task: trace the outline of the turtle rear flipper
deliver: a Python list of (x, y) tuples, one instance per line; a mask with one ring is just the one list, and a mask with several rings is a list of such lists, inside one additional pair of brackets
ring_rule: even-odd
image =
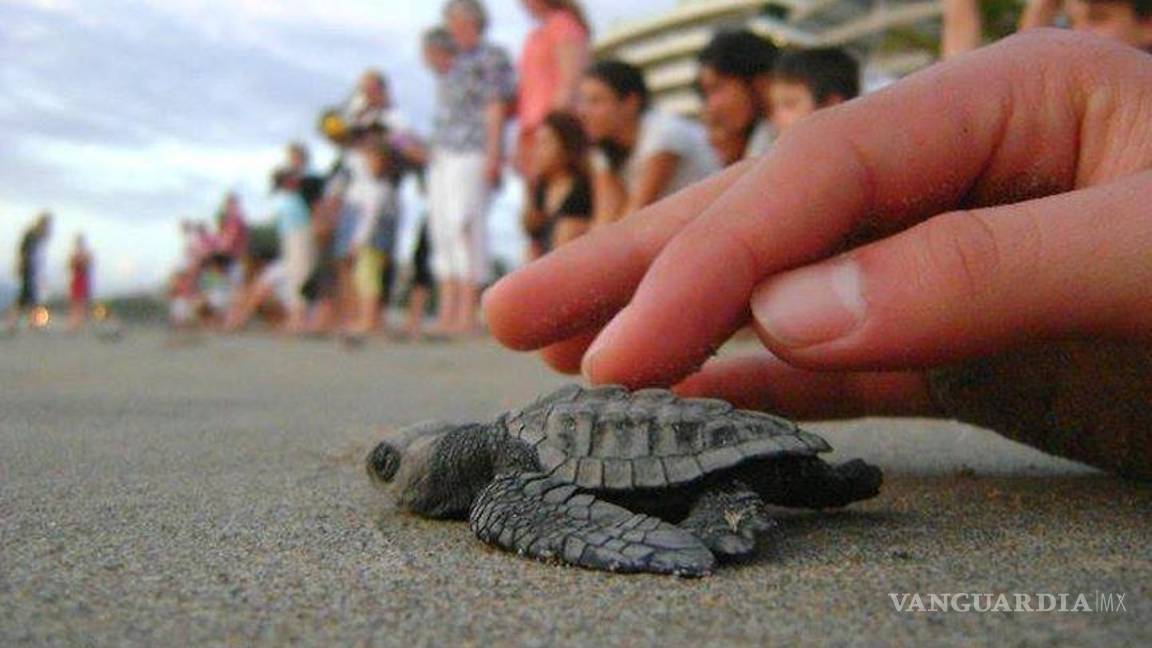
[(839, 465), (831, 465), (816, 457), (795, 457), (787, 461), (778, 461), (744, 474), (743, 478), (766, 502), (776, 505), (801, 508), (823, 509), (841, 507), (856, 501), (872, 498), (878, 494), (883, 481), (883, 474), (880, 469), (859, 459), (855, 459)]
[(478, 495), (470, 515), (470, 527), (481, 540), (510, 551), (544, 560), (556, 560), (582, 567), (607, 571), (664, 573), (686, 576), (701, 576), (710, 573), (715, 563), (713, 555), (701, 541), (688, 532), (657, 518), (636, 513), (579, 491), (577, 486), (546, 474), (513, 472), (499, 475)]

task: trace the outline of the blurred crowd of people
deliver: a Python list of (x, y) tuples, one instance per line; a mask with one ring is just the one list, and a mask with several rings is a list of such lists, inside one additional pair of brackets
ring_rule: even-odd
[[(591, 60), (591, 26), (576, 0), (521, 0), (534, 25), (516, 59), (487, 37), (490, 17), (480, 0), (447, 0), (441, 22), (422, 35), (422, 57), (437, 86), (431, 134), (418, 134), (396, 108), (386, 76), (374, 68), (363, 73), (346, 103), (325, 113), (319, 127), (337, 149), (336, 161), (325, 173), (314, 171), (306, 145), (292, 142), (270, 179), (273, 227), (251, 225), (236, 195), (226, 196), (213, 223), (182, 222), (184, 254), (169, 286), (170, 320), (175, 327), (237, 331), (256, 318), (288, 333), (361, 337), (381, 332), (442, 338), (478, 334), (479, 291), (491, 278), (487, 212), (508, 168), (521, 177), (525, 191), (521, 223), (528, 242), (527, 259), (537, 258), (595, 228), (613, 222), (741, 160), (762, 155), (797, 122), (822, 109), (853, 99), (861, 92), (859, 63), (840, 48), (784, 48), (748, 30), (719, 31), (699, 53), (696, 89), (701, 102), (700, 120), (686, 119), (655, 107), (642, 70), (622, 60)], [(1105, 35), (1145, 49), (1152, 49), (1152, 0), (1031, 0), (1021, 18), (1021, 28), (1052, 23), (1062, 7), (1071, 27)], [(983, 31), (978, 0), (944, 0), (942, 54), (951, 56), (981, 45)], [(37, 303), (49, 222), (47, 215), (31, 228), (21, 245), (19, 273), (23, 287), (8, 323)], [(74, 321), (82, 321), (87, 310), (92, 257), (80, 237), (70, 261)], [(382, 319), (392, 301), (408, 305), (404, 322), (393, 329)], [(425, 329), (425, 309), (435, 302), (435, 323)], [(425, 209), (404, 209), (403, 200), (417, 200)], [(518, 125), (514, 138), (504, 137), (512, 120)]]
[[(236, 197), (229, 196), (220, 210), (215, 231), (202, 224), (184, 223), (185, 261), (171, 281), (171, 321), (178, 327), (204, 326), (237, 331), (257, 315), (288, 332), (357, 338), (389, 330), (382, 317), (392, 296), (407, 296), (408, 313), (397, 334), (448, 337), (477, 334), (480, 290), (491, 278), (487, 211), (508, 167), (524, 180), (522, 223), (532, 259), (704, 178), (730, 163), (763, 153), (795, 121), (823, 107), (851, 99), (859, 93), (859, 65), (845, 52), (835, 49), (783, 51), (750, 31), (723, 31), (701, 52), (698, 88), (703, 106), (701, 123), (653, 107), (642, 70), (620, 60), (590, 61), (591, 28), (579, 5), (571, 0), (523, 0), (535, 24), (515, 62), (504, 48), (486, 39), (490, 16), (479, 0), (449, 0), (443, 7), (443, 24), (429, 29), (422, 38), (423, 59), (436, 81), (436, 105), (430, 137), (420, 137), (396, 110), (384, 74), (366, 70), (346, 105), (325, 114), (320, 128), (339, 149), (336, 164), (324, 175), (313, 173), (305, 146), (294, 142), (271, 179), (276, 237), (274, 246), (250, 235)], [(426, 216), (419, 225), (400, 224), (405, 182), (424, 198)], [(435, 323), (423, 330), (424, 309), (435, 296)], [(519, 127), (506, 152), (505, 132), (513, 118)], [(411, 241), (400, 241), (400, 230), (416, 232)]]
[[(42, 329), (48, 325), (51, 315), (45, 303), (47, 276), (47, 250), (52, 231), (52, 213), (45, 211), (38, 215), (21, 236), (17, 252), (16, 273), (19, 283), (18, 295), (5, 314), (1, 331), (7, 336), (16, 333), (22, 322), (34, 329)], [(92, 304), (92, 270), (94, 259), (83, 232), (75, 236), (67, 261), (68, 291), (68, 311), (67, 326), (70, 331), (80, 330), (91, 318), (103, 319), (107, 313), (100, 307)]]

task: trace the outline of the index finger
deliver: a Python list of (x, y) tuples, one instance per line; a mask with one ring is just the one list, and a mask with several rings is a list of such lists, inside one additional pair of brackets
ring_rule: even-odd
[(690, 220), (700, 213), (738, 179), (749, 168), (749, 163), (741, 163), (613, 224), (597, 228), (498, 281), (484, 294), (484, 311), (491, 333), (505, 345), (517, 350), (534, 350), (600, 327), (628, 303), (652, 261), (668, 241)]

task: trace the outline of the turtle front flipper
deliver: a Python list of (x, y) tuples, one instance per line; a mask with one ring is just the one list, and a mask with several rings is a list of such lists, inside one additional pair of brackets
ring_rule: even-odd
[(544, 560), (557, 560), (585, 568), (622, 572), (646, 572), (692, 576), (709, 574), (715, 563), (713, 555), (701, 541), (688, 532), (652, 516), (638, 514), (580, 491), (576, 485), (542, 473), (511, 472), (499, 475), (481, 492), (472, 509), (469, 521), (472, 529), (481, 540), (510, 551)]
[(764, 503), (760, 496), (738, 481), (721, 488), (713, 488), (705, 492), (694, 502), (688, 516), (677, 525), (696, 536), (720, 559), (735, 559), (749, 555), (754, 551), (758, 534), (775, 526), (775, 522), (768, 516)]

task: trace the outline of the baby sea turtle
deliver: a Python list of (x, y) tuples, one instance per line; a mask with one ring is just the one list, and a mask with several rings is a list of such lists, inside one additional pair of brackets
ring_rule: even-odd
[(773, 525), (764, 504), (820, 509), (836, 507), (877, 495), (883, 477), (879, 469), (858, 459), (833, 467), (815, 455), (831, 449), (825, 440), (780, 417), (738, 409), (719, 399), (681, 398), (662, 388), (631, 391), (615, 386), (586, 388), (570, 384), (522, 409), (504, 413), (493, 422), (461, 425), (437, 422), (418, 424), (393, 432), (367, 456), (367, 471), (374, 480), (391, 485), (399, 508), (431, 518), (467, 519), (479, 539), (518, 554), (591, 568), (625, 572), (653, 572), (695, 576), (710, 573), (718, 559), (735, 559), (753, 552), (757, 533)]

